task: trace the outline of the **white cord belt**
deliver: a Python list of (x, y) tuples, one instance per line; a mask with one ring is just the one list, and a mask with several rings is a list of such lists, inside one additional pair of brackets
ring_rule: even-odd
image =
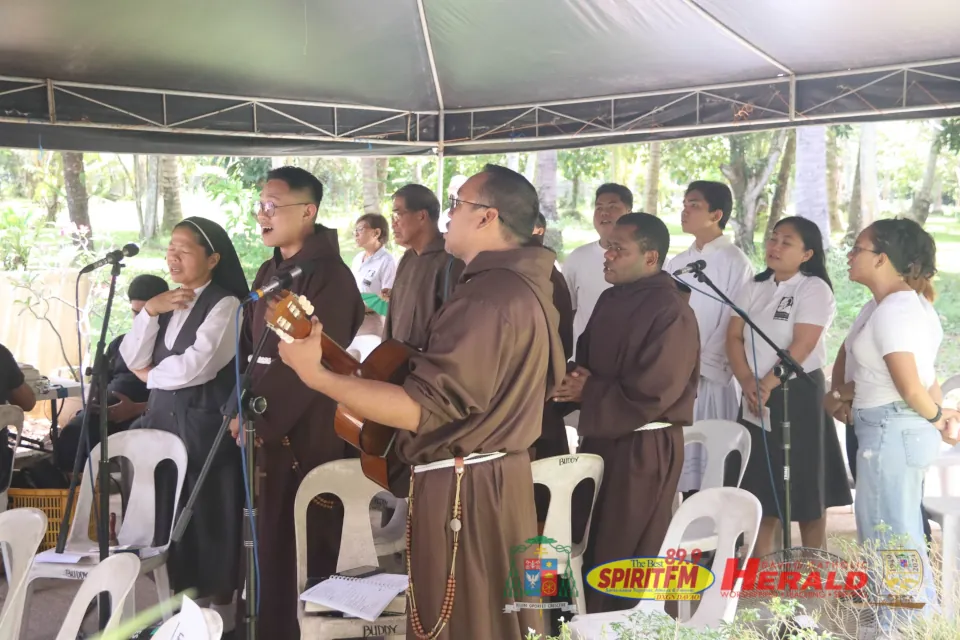
[[(476, 453), (463, 457), (463, 463), (466, 465), (479, 463), (489, 461), (500, 458), (506, 455), (506, 452), (496, 452), (492, 453)], [(445, 468), (451, 468), (455, 466), (456, 458), (449, 459), (420, 465), (413, 466), (413, 472), (416, 473)]]
[(645, 431), (661, 429), (673, 426), (672, 423), (660, 422), (652, 422), (654, 423), (649, 423), (636, 429), (637, 432), (641, 431)]
[[(262, 365), (270, 365), (274, 359), (270, 358), (261, 356), (257, 358), (257, 364)], [(252, 359), (252, 355), (248, 355), (248, 364)]]

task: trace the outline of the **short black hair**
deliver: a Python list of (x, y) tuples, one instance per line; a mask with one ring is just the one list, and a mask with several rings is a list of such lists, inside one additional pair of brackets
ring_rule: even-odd
[(156, 296), (169, 290), (169, 285), (164, 279), (158, 276), (150, 274), (140, 274), (133, 278), (128, 288), (128, 299), (131, 301), (147, 301)]
[(656, 250), (658, 254), (658, 264), (662, 268), (668, 253), (670, 244), (670, 236), (668, 228), (662, 220), (656, 216), (643, 212), (631, 212), (620, 217), (616, 222), (617, 226), (633, 226), (635, 230), (633, 236), (644, 251)]
[(614, 183), (604, 183), (596, 191), (595, 200), (605, 194), (612, 194), (617, 195), (620, 200), (625, 204), (628, 209), (632, 209), (633, 205), (633, 196), (632, 191), (628, 188), (626, 186)]
[(710, 212), (719, 210), (723, 213), (718, 223), (721, 230), (724, 229), (732, 213), (733, 201), (732, 193), (729, 187), (725, 184), (713, 181), (705, 181), (701, 180), (690, 183), (686, 190), (685, 195), (689, 195), (692, 191), (696, 191), (700, 193), (707, 204)]
[(540, 227), (546, 229), (547, 225), (545, 216), (542, 212), (538, 212), (536, 221), (534, 227)]
[(437, 197), (432, 190), (420, 184), (412, 183), (404, 186), (399, 189), (393, 194), (392, 198), (402, 198), (406, 209), (412, 212), (426, 210), (432, 221), (438, 221), (440, 214), (440, 203)]
[(521, 174), (508, 168), (488, 163), (481, 172), (487, 176), (479, 190), (482, 203), (498, 210), (500, 219), (506, 229), (522, 243), (526, 243), (532, 235), (540, 211), (538, 194), (535, 187)]
[(389, 233), (390, 225), (384, 216), (380, 214), (369, 213), (361, 215), (357, 220), (355, 224), (365, 223), (372, 229), (381, 231), (378, 239), (382, 246), (389, 244)]
[(308, 194), (308, 198), (312, 204), (319, 206), (322, 201), (324, 191), (323, 186), (319, 179), (311, 173), (299, 167), (291, 166), (286, 166), (273, 169), (267, 174), (267, 180), (280, 180), (286, 183), (291, 190), (304, 191)]

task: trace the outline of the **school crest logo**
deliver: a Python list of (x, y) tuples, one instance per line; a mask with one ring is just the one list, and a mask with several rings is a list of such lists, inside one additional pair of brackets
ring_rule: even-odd
[(780, 301), (774, 315), (774, 320), (781, 320), (785, 321), (789, 319), (792, 308), (794, 304), (794, 296), (785, 296)]
[(913, 596), (919, 589), (923, 581), (924, 570), (921, 554), (916, 550), (912, 549), (881, 550), (880, 554), (883, 562), (883, 582), (893, 596), (893, 602), (881, 603), (890, 606), (896, 606), (912, 608), (922, 607), (924, 603), (913, 603)]
[[(571, 547), (556, 543), (554, 539), (542, 536), (526, 539), (524, 543), (511, 548), (510, 572), (505, 585), (504, 598), (509, 601), (504, 608), (503, 613), (517, 612), (521, 609), (559, 609), (572, 613), (577, 613), (576, 605), (571, 602), (522, 602), (522, 598), (550, 598), (554, 597), (573, 601), (578, 594), (577, 584), (574, 578), (570, 560)], [(562, 565), (563, 572), (558, 571)]]

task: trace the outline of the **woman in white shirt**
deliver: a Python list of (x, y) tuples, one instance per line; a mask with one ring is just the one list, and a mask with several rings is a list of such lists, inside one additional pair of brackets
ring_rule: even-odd
[[(188, 465), (180, 499), (185, 502), (195, 489), (199, 473), (210, 451), (218, 447), (213, 466), (200, 492), (191, 520), (180, 542), (172, 547), (169, 561), (171, 585), (176, 593), (192, 587), (200, 599), (210, 598), (226, 622), (234, 619), (229, 607), (240, 578), (239, 563), (242, 540), (241, 518), (244, 501), (240, 451), (227, 437), (216, 442), (222, 420), (221, 409), (232, 396), (236, 381), (234, 366), (236, 331), (235, 317), (242, 298), (250, 291), (235, 250), (225, 230), (211, 220), (193, 217), (182, 220), (173, 230), (165, 258), (173, 281), (181, 286), (149, 299), (121, 343), (120, 352), (130, 370), (147, 383), (150, 394), (146, 412), (133, 427), (169, 431), (182, 439), (188, 455)], [(169, 534), (169, 514), (175, 505), (165, 504), (163, 487), (171, 478), (158, 477), (158, 532)]]
[[(931, 236), (912, 220), (879, 220), (862, 232), (848, 255), (849, 279), (869, 287), (877, 306), (852, 342), (853, 370), (853, 420), (858, 441), (855, 513), (860, 541), (875, 541), (882, 550), (891, 536), (900, 536), (897, 548), (915, 548), (924, 560), (924, 583), (916, 599), (932, 603), (937, 602), (923, 532), (921, 509), (924, 473), (940, 453), (942, 440), (956, 442), (956, 412), (941, 409), (942, 396), (934, 366), (943, 335), (939, 317), (922, 301), (911, 281), (933, 296), (931, 279), (935, 272), (935, 245)], [(881, 617), (881, 624), (889, 624), (891, 616)]]
[(397, 268), (395, 259), (385, 248), (389, 241), (389, 224), (384, 216), (377, 214), (366, 214), (357, 219), (354, 232), (356, 243), (363, 250), (355, 256), (351, 268), (355, 276), (358, 288), (365, 299), (365, 317), (357, 335), (382, 335), (386, 310), (381, 313), (370, 305), (376, 307), (386, 303), (379, 296), (384, 289), (392, 289)]
[[(789, 387), (789, 418), (791, 425), (791, 465), (795, 475), (791, 487), (791, 520), (799, 522), (804, 547), (825, 548), (827, 507), (852, 504), (836, 429), (826, 429), (827, 417), (821, 403), (826, 383), (821, 369), (826, 363), (825, 334), (835, 315), (835, 301), (826, 269), (822, 238), (816, 224), (798, 216), (780, 220), (766, 244), (766, 269), (743, 287), (736, 302), (762, 331), (797, 361), (814, 382), (792, 378)], [(727, 353), (732, 371), (743, 390), (740, 422), (748, 427), (753, 444), (741, 486), (759, 498), (764, 512), (755, 548), (756, 557), (773, 553), (784, 502), (782, 421), (783, 391), (773, 370), (778, 361), (777, 353), (734, 313), (728, 325)]]

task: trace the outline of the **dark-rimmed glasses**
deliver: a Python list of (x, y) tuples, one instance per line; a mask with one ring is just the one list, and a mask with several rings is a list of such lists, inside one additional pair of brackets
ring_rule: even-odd
[(872, 253), (876, 255), (881, 255), (882, 252), (867, 248), (854, 245), (849, 251), (849, 256), (855, 257), (862, 252), (867, 252)]
[(449, 196), (449, 208), (451, 211), (457, 208), (461, 204), (471, 205), (476, 207), (485, 208), (492, 208), (492, 206), (463, 200), (457, 198), (453, 196)]
[(311, 202), (297, 203), (278, 205), (270, 201), (265, 202), (261, 201), (255, 205), (254, 215), (257, 216), (263, 213), (266, 217), (270, 218), (274, 217), (277, 209), (293, 206), (301, 206), (315, 204)]

